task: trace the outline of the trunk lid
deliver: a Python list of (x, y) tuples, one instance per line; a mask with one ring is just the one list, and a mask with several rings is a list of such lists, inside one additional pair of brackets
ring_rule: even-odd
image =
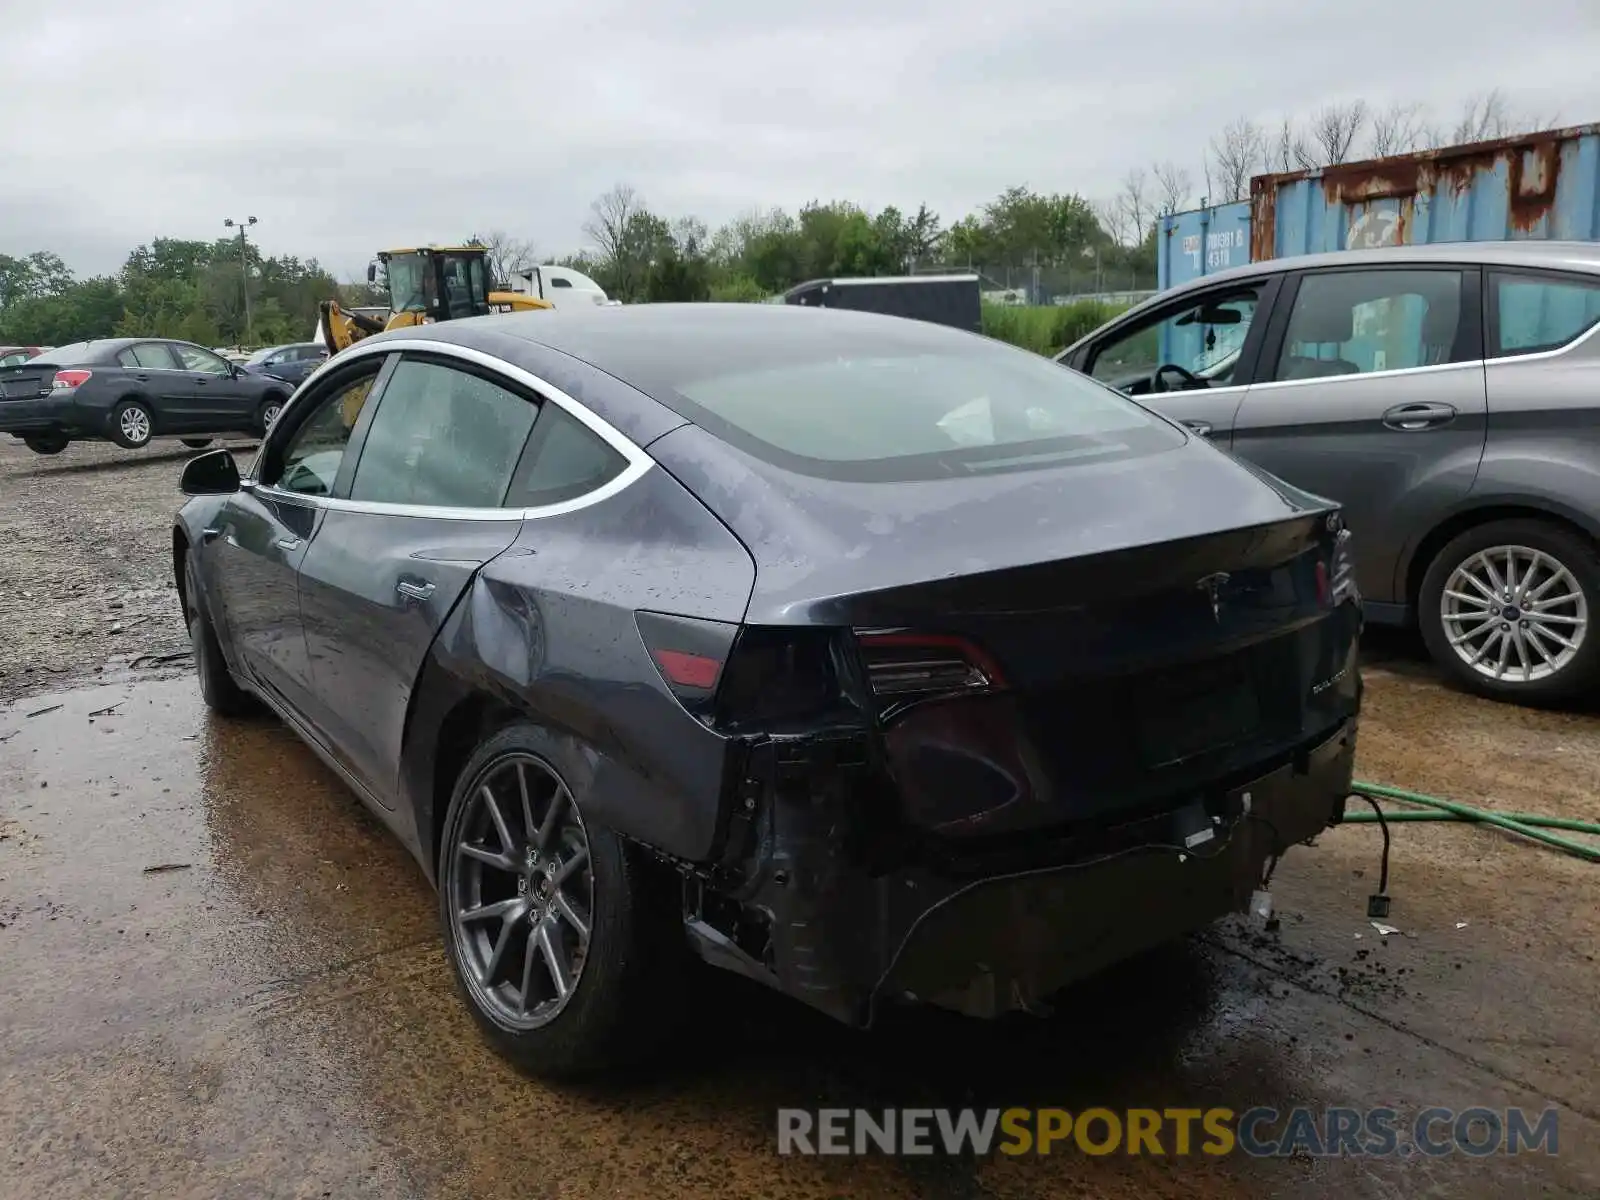
[[(855, 632), (877, 713), (881, 744), (904, 816), (914, 827), (945, 836), (972, 838), (1127, 819), (1184, 804), (1258, 777), (1316, 744), (1356, 711), (1354, 656), (1360, 620), (1354, 600), (1337, 602), (1330, 581), (1336, 573), (1334, 542), (1323, 517), (1306, 516), (1266, 527), (1087, 557), (926, 590), (921, 614), (890, 629), (858, 627)], [(906, 679), (919, 669), (929, 686), (920, 691)], [(910, 594), (897, 607), (912, 618)], [(959, 682), (961, 661), (976, 669)]]
[(42, 364), (36, 359), (15, 366), (0, 368), (0, 400), (34, 399), (51, 391), (51, 383), (58, 368), (53, 364)]
[(903, 824), (941, 839), (1024, 838), (1044, 830), (1133, 819), (1257, 777), (1331, 734), (1356, 708), (1355, 640), (1361, 619), (1355, 602), (1336, 596), (1335, 504), (1297, 491), (1196, 440), (1161, 453), (1011, 472), (893, 484), (852, 483), (801, 476), (705, 440), (691, 425), (664, 436), (650, 450), (743, 538), (758, 566), (746, 627), (821, 626), (850, 630), (861, 690)]

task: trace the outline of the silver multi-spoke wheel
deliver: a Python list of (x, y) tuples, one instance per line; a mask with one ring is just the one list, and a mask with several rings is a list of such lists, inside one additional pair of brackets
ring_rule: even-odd
[(1490, 679), (1507, 683), (1531, 683), (1558, 674), (1578, 655), (1586, 636), (1588, 619), (1585, 592), (1571, 570), (1549, 553), (1524, 545), (1497, 545), (1476, 552), (1460, 563), (1449, 575), (1440, 598), (1440, 620), (1449, 645), (1467, 666)]
[(263, 433), (270, 431), (281, 410), (281, 404), (276, 401), (268, 401), (262, 409), (261, 418)]
[(563, 1011), (578, 986), (589, 950), (594, 902), (594, 884), (588, 836), (570, 791), (551, 767), (533, 754), (513, 753), (500, 758), (480, 776), (472, 793), (464, 798), (466, 811), (456, 826), (453, 869), (448, 872), (451, 927), (466, 983), (483, 1009), (508, 1029), (523, 1031), (545, 1026)]
[(122, 409), (119, 420), (120, 430), (128, 442), (136, 445), (144, 443), (151, 435), (150, 418), (142, 407), (133, 405)]

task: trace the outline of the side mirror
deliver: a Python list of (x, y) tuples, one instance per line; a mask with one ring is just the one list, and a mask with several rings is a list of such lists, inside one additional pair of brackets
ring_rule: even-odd
[(236, 463), (230, 451), (226, 449), (217, 449), (199, 455), (185, 464), (180, 479), (180, 490), (186, 495), (192, 496), (232, 494), (240, 489), (241, 479)]
[(369, 263), (367, 270), (367, 280), (370, 285), (375, 284), (377, 275), (377, 263)]

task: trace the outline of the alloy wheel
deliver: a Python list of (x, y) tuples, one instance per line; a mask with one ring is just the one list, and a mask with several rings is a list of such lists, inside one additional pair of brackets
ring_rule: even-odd
[(130, 443), (141, 444), (149, 439), (151, 432), (150, 419), (144, 410), (137, 406), (129, 406), (122, 411), (119, 420), (120, 431)]
[(1473, 670), (1498, 682), (1531, 683), (1558, 674), (1577, 656), (1587, 634), (1587, 599), (1577, 577), (1551, 554), (1523, 545), (1501, 545), (1478, 551), (1459, 564), (1447, 579), (1440, 600), (1441, 623), (1451, 649)]
[(451, 930), (468, 985), (483, 1010), (506, 1028), (521, 1031), (549, 1024), (565, 1008), (579, 984), (591, 937), (594, 885), (587, 832), (568, 788), (550, 766), (532, 754), (514, 753), (496, 760), (478, 779), (456, 826), (455, 862), (448, 872)]
[(270, 431), (278, 416), (282, 406), (274, 401), (264, 407), (262, 414), (263, 431)]

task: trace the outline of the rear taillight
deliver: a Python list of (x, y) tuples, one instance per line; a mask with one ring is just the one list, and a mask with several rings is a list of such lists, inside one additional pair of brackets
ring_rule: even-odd
[(875, 695), (893, 700), (938, 694), (955, 694), (994, 690), (1005, 687), (1004, 675), (994, 660), (969, 640), (958, 636), (898, 631), (858, 631), (857, 640), (870, 687)]
[(738, 627), (729, 623), (643, 611), (635, 613), (636, 625), (649, 655), (660, 676), (680, 702), (690, 711), (700, 715), (709, 713)]
[(83, 369), (68, 369), (56, 371), (51, 384), (52, 389), (76, 388), (92, 377), (92, 371)]
[(829, 628), (752, 626), (742, 629), (727, 663), (716, 703), (717, 724), (730, 730), (773, 729), (795, 722), (812, 722), (849, 709), (841, 684), (838, 631)]

